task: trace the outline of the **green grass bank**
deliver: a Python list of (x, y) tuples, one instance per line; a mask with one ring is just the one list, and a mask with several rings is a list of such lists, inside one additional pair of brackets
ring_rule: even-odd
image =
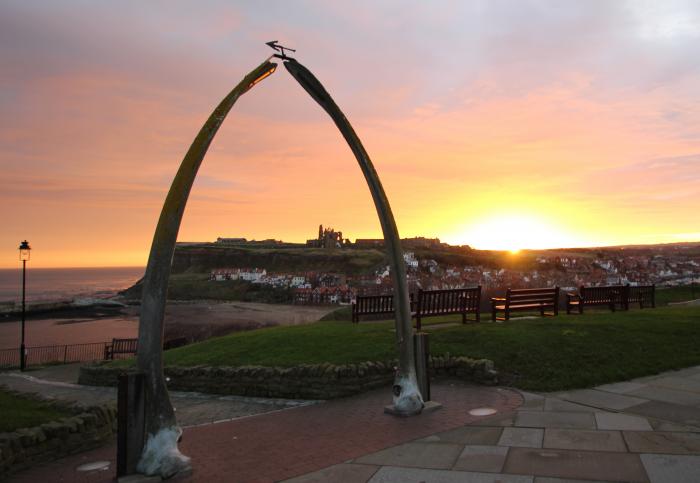
[(0, 433), (5, 432), (10, 432), (20, 428), (25, 428), (37, 426), (51, 421), (55, 421), (65, 417), (69, 417), (73, 414), (67, 411), (62, 411), (54, 407), (50, 407), (47, 403), (34, 399), (20, 396), (18, 394), (0, 389), (0, 428)]
[[(504, 323), (461, 324), (457, 316), (426, 319), (425, 331), (430, 332), (430, 353), (437, 355), (448, 354), (494, 360), (498, 370), (511, 376), (507, 380), (517, 387), (530, 390), (547, 391), (585, 387), (643, 376), (700, 364), (700, 306), (671, 306), (654, 309), (635, 309), (625, 312), (592, 311), (583, 315), (562, 315), (558, 317), (517, 319)], [(330, 320), (302, 326), (277, 327), (228, 335), (165, 352), (165, 364), (172, 366), (231, 366), (254, 365), (287, 367), (302, 364), (334, 363), (339, 364), (389, 360), (396, 357), (393, 321), (367, 322), (354, 325), (346, 321)]]

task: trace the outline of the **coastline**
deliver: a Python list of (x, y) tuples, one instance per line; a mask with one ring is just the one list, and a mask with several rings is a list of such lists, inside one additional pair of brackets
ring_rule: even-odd
[[(297, 325), (315, 322), (331, 311), (336, 310), (338, 306), (304, 306), (207, 300), (190, 301), (168, 301), (165, 316), (165, 341), (185, 337), (189, 343), (200, 341), (234, 332), (251, 330), (279, 325)], [(117, 296), (116, 300), (95, 300), (91, 303), (62, 302), (52, 309), (29, 312), (26, 318), (26, 346), (36, 346), (107, 342), (114, 338), (137, 338), (140, 309), (140, 304), (122, 303)], [(20, 315), (0, 315), (0, 349), (16, 348), (19, 344)]]

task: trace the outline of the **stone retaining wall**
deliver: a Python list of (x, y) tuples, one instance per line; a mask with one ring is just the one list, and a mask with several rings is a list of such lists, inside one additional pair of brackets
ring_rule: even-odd
[(91, 407), (69, 406), (56, 401), (51, 403), (76, 414), (67, 417), (31, 428), (18, 429), (12, 432), (0, 433), (0, 481), (13, 472), (38, 464), (54, 460), (67, 455), (80, 452), (97, 447), (113, 436), (116, 432), (117, 422), (117, 410), (115, 405), (95, 406)]
[[(255, 366), (223, 367), (198, 366), (185, 368), (177, 367), (166, 367), (165, 372), (169, 389), (176, 390), (231, 395), (303, 399), (332, 399), (351, 395), (392, 384), (397, 361), (382, 362), (365, 362), (357, 364), (333, 365), (328, 363), (317, 365), (301, 365), (288, 368)], [(447, 355), (429, 358), (430, 375), (448, 376), (484, 384), (496, 384), (499, 378), (492, 361), (485, 359), (478, 360)], [(115, 368), (100, 364), (82, 367), (78, 383), (87, 385), (116, 386), (118, 374), (125, 372), (125, 368)]]

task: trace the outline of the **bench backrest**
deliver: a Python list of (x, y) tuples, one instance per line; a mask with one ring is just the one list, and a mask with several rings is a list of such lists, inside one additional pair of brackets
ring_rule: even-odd
[(394, 312), (393, 299), (393, 295), (381, 295), (379, 296), (357, 296), (353, 305), (353, 312), (359, 315), (389, 313)]
[(417, 312), (421, 315), (431, 315), (470, 312), (478, 312), (480, 304), (481, 286), (472, 288), (419, 291)]
[(621, 285), (610, 285), (608, 286), (590, 286), (592, 287), (581, 286), (579, 290), (579, 294), (585, 302), (593, 304), (598, 303), (608, 303), (622, 300), (621, 298), (624, 292), (625, 287)]
[(112, 344), (111, 353), (136, 353), (138, 344), (138, 338), (134, 338), (132, 339), (112, 339)]
[(655, 285), (645, 285), (643, 286), (627, 286), (627, 302), (653, 301), (655, 292)]
[(507, 289), (506, 296), (506, 304), (509, 306), (536, 304), (556, 305), (558, 303), (559, 287), (555, 287), (551, 288), (517, 289)]

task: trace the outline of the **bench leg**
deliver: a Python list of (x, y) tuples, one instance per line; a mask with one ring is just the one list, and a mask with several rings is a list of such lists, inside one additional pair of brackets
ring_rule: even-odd
[(476, 314), (476, 322), (480, 322), (480, 310), (477, 309)]
[(492, 316), (491, 318), (492, 322), (496, 322), (497, 318), (497, 312), (495, 308), (492, 308)]
[(504, 317), (505, 321), (509, 321), (510, 316), (510, 312), (507, 308), (504, 313)]

